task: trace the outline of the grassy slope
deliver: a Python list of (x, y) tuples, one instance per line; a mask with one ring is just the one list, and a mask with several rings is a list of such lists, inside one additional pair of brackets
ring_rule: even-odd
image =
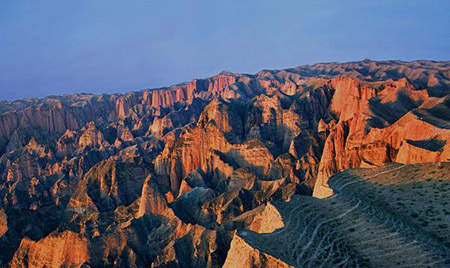
[(450, 250), (450, 208), (448, 197), (450, 190), (450, 163), (433, 164), (401, 165), (394, 164), (375, 169), (355, 169), (336, 174), (329, 182), (336, 194), (332, 197), (320, 200), (305, 196), (297, 196), (287, 203), (275, 203), (285, 222), (285, 227), (269, 234), (259, 234), (245, 230), (237, 233), (253, 247), (277, 257), (294, 266), (309, 267), (371, 267), (444, 267), (449, 264)]

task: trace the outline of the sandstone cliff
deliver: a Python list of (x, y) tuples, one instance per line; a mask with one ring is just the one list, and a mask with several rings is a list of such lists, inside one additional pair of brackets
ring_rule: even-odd
[[(393, 162), (405, 164), (448, 161), (450, 157), (450, 88), (449, 63), (426, 61), (407, 62), (395, 61), (375, 62), (367, 60), (363, 62), (319, 64), (276, 71), (262, 71), (253, 75), (224, 72), (212, 77), (167, 87), (120, 94), (57, 96), (0, 103), (0, 265), (47, 267), (65, 266), (118, 267), (269, 267), (273, 266), (290, 267), (305, 263), (313, 267), (319, 259), (330, 265), (342, 262), (349, 265), (366, 264), (365, 254), (351, 247), (357, 238), (346, 231), (348, 245), (330, 246), (339, 256), (325, 261), (321, 246), (315, 240), (310, 243), (317, 252), (306, 249), (317, 222), (351, 208), (355, 200), (321, 201), (304, 196), (327, 197), (341, 189), (333, 186), (334, 174), (353, 168), (384, 169)], [(336, 236), (319, 232), (314, 237), (326, 240)], [(300, 237), (304, 239), (289, 245), (289, 237)], [(443, 237), (442, 233), (427, 229), (433, 237)], [(303, 247), (302, 254), (308, 256), (288, 255)], [(266, 245), (274, 236), (280, 238), (274, 243)], [(391, 240), (400, 246), (408, 243), (398, 240)], [(441, 228), (429, 222), (437, 230), (446, 231), (446, 226)], [(438, 248), (449, 246), (437, 240)], [(387, 232), (378, 225), (374, 230)], [(374, 258), (372, 265), (383, 260)], [(332, 229), (336, 225), (322, 224)]]

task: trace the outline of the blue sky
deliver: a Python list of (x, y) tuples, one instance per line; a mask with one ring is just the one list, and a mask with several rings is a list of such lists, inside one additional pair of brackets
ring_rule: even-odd
[(417, 59), (450, 60), (450, 0), (379, 0), (375, 1), (355, 0), (194, 0), (187, 1), (119, 0), (1, 0), (0, 5), (0, 99), (13, 99), (80, 92), (103, 93), (123, 92), (164, 86), (210, 76), (223, 71), (254, 73), (262, 69), (279, 69), (320, 62), (361, 60), (367, 58), (378, 60), (390, 59), (413, 60)]

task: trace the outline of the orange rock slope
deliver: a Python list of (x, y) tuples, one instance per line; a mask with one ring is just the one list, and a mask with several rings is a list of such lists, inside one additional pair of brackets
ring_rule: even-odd
[[(450, 160), (450, 66), (448, 62), (419, 61), (412, 62), (392, 61), (377, 62), (365, 60), (360, 62), (319, 64), (276, 71), (262, 71), (254, 75), (223, 72), (215, 76), (169, 87), (121, 94), (57, 96), (0, 103), (0, 265), (45, 267), (74, 266), (205, 267), (234, 266), (241, 258), (232, 256), (243, 250), (250, 256), (244, 261), (249, 265), (290, 267), (279, 259), (254, 249), (233, 234), (244, 227), (257, 232), (268, 232), (284, 226), (268, 202), (287, 201), (298, 195), (328, 196), (333, 193), (327, 182), (331, 175), (349, 168), (382, 166), (389, 162), (407, 163), (442, 162)], [(239, 247), (227, 252), (234, 243)]]

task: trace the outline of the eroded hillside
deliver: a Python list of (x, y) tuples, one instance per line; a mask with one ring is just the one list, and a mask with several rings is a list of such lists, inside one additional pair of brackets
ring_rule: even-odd
[[(385, 260), (369, 258), (366, 253), (353, 250), (352, 233), (333, 220), (337, 217), (389, 235), (382, 222), (373, 222), (376, 213), (384, 213), (392, 199), (367, 203), (365, 198), (340, 194), (336, 197), (318, 200), (311, 197), (328, 197), (340, 190), (333, 186), (336, 176), (328, 183), (332, 174), (352, 168), (389, 168), (393, 162), (402, 164), (449, 161), (450, 152), (450, 63), (428, 61), (404, 62), (398, 61), (376, 62), (366, 60), (361, 62), (318, 64), (277, 71), (262, 71), (254, 75), (226, 73), (165, 88), (139, 91), (126, 94), (57, 96), (0, 103), (0, 259), (2, 265), (13, 267), (50, 267), (87, 265), (93, 267), (128, 266), (181, 267), (217, 267), (233, 265), (234, 244), (249, 252), (258, 267), (269, 264), (284, 265), (350, 264), (386, 265)], [(285, 224), (298, 224), (285, 234), (300, 236), (293, 248), (302, 250), (279, 253), (261, 247), (269, 240), (244, 230), (235, 232), (244, 228), (271, 233)], [(440, 249), (428, 257), (429, 249), (411, 245), (411, 255), (428, 255), (420, 261), (431, 263), (443, 261), (448, 245), (429, 229), (427, 233), (435, 235), (430, 247)], [(305, 226), (296, 221), (280, 223), (279, 219), (291, 214), (291, 206), (302, 207), (307, 203), (322, 213), (302, 214)], [(327, 241), (344, 235), (343, 242), (326, 249), (338, 252), (325, 261), (318, 237)], [(340, 232), (329, 234), (315, 233), (315, 225), (323, 219), (329, 219)], [(393, 245), (410, 245), (409, 235), (391, 238)], [(358, 170), (357, 177), (378, 170)], [(402, 213), (427, 213), (403, 208)], [(428, 228), (438, 228), (428, 219)], [(415, 222), (421, 229), (426, 222)], [(408, 261), (401, 259), (401, 265), (408, 265)], [(404, 188), (408, 193), (416, 189)]]
[[(262, 223), (255, 219), (247, 229), (239, 230), (234, 236), (226, 262), (224, 267), (385, 267), (448, 267), (450, 263), (450, 205), (447, 200), (450, 189), (450, 163), (443, 164), (426, 164), (388, 165), (384, 167), (372, 169), (353, 169), (339, 173), (331, 178), (329, 182), (334, 192), (333, 196), (323, 199), (317, 199), (306, 196), (295, 196), (288, 202), (275, 202), (266, 206), (264, 210)], [(258, 226), (273, 226), (275, 221), (276, 228), (269, 230), (263, 230)]]

